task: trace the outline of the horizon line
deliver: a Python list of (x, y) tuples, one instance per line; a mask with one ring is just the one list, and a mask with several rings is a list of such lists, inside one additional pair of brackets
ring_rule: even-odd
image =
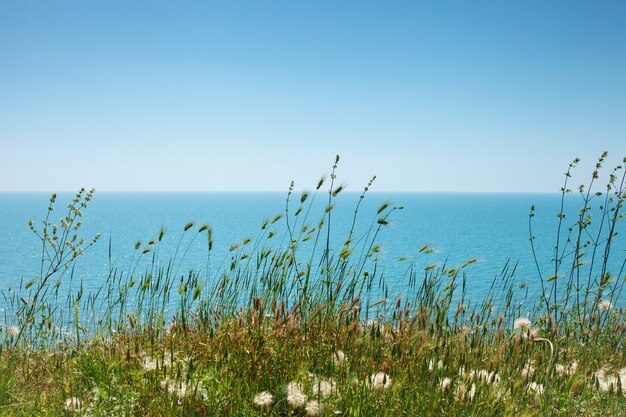
[[(445, 193), (466, 194), (560, 194), (562, 191), (530, 190), (513, 191), (493, 190), (392, 190), (368, 190), (366, 194), (387, 193), (441, 194)], [(155, 194), (166, 194), (184, 193), (191, 194), (214, 193), (245, 193), (250, 194), (254, 193), (258, 194), (263, 193), (282, 193), (287, 194), (288, 190), (110, 190), (112, 189), (101, 190), (95, 189), (95, 192), (99, 194), (105, 193), (146, 194), (150, 193)], [(57, 193), (70, 193), (75, 194), (78, 190), (0, 190), (0, 194), (25, 194), (30, 193), (36, 194), (48, 193), (46, 194)], [(299, 190), (293, 190), (292, 193), (309, 192), (313, 194), (316, 190), (304, 189)], [(363, 190), (346, 190), (341, 193), (349, 193), (358, 194), (363, 193)], [(325, 193), (329, 190), (317, 190), (319, 193)], [(85, 187), (86, 191), (89, 188)]]

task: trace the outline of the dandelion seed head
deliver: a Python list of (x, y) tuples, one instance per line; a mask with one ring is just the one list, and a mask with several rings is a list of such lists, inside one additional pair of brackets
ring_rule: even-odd
[(472, 384), (469, 391), (468, 391), (467, 387), (464, 383), (460, 383), (457, 387), (455, 391), (455, 397), (457, 401), (461, 402), (466, 400), (467, 399), (471, 401), (474, 397), (476, 393), (476, 386), (473, 382)]
[(75, 397), (69, 397), (65, 402), (65, 410), (68, 411), (73, 412), (80, 411), (82, 407), (82, 402), (79, 398)]
[(532, 377), (534, 374), (536, 369), (531, 361), (528, 361), (522, 370), (521, 374), (524, 378), (528, 377)]
[(157, 361), (153, 358), (149, 356), (145, 356), (142, 361), (142, 367), (147, 371), (153, 371), (157, 369), (158, 368)]
[(440, 385), (441, 390), (443, 391), (447, 390), (450, 386), (452, 382), (452, 381), (450, 378), (446, 377), (441, 380)]
[(305, 407), (306, 414), (309, 416), (317, 416), (321, 415), (324, 411), (324, 405), (319, 402), (315, 400), (308, 401)]
[(302, 384), (292, 381), (287, 386), (287, 402), (295, 409), (301, 408), (305, 405), (306, 401), (306, 395), (304, 394), (304, 390)]
[(523, 317), (519, 317), (521, 318), (517, 318), (514, 322), (514, 329), (517, 329), (523, 331), (530, 329), (531, 323), (530, 319)]
[(271, 406), (273, 401), (273, 395), (267, 391), (263, 391), (255, 396), (254, 399), (254, 404), (258, 407), (263, 409)]
[[(431, 371), (433, 370), (435, 365), (434, 360), (435, 359), (431, 359), (428, 364), (428, 368), (430, 372)], [(437, 363), (437, 368), (439, 369), (443, 369), (444, 367), (443, 361), (440, 359)]]
[(166, 377), (166, 378), (162, 380), (160, 384), (162, 389), (166, 389), (169, 394), (173, 394), (180, 399), (186, 397), (188, 393), (188, 388), (185, 382), (179, 381), (173, 381)]
[(471, 400), (473, 400), (475, 396), (476, 392), (476, 385), (474, 384), (473, 383), (468, 393), (468, 398)]
[(613, 373), (608, 373), (607, 368), (601, 369), (593, 374), (594, 379), (597, 387), (600, 391), (605, 392), (616, 392), (620, 386), (623, 390), (626, 385), (626, 367), (617, 371), (617, 374)]
[(501, 380), (501, 376), (494, 371), (490, 372), (484, 369), (477, 371), (473, 370), (469, 372), (469, 379), (475, 379), (481, 382), (489, 384), (499, 384)]
[(19, 333), (20, 330), (19, 327), (15, 326), (8, 326), (6, 329), (6, 331), (7, 335), (11, 338), (16, 337)]
[(598, 308), (601, 310), (599, 311), (605, 312), (610, 311), (613, 307), (612, 302), (608, 300), (604, 300), (599, 303)]
[(371, 389), (378, 390), (388, 389), (392, 385), (392, 380), (390, 376), (382, 372), (372, 374), (369, 378), (368, 385)]
[(346, 364), (347, 363), (346, 356), (344, 352), (340, 350), (337, 350), (333, 355), (333, 361), (336, 367), (340, 367)]
[(336, 384), (333, 380), (319, 379), (318, 381), (317, 377), (313, 382), (312, 389), (312, 394), (315, 396), (319, 396), (323, 398), (327, 398), (331, 396), (336, 390)]
[(540, 333), (539, 329), (535, 328), (533, 328), (528, 331), (524, 332), (523, 335), (524, 339), (531, 340), (531, 341), (536, 339), (539, 338), (540, 334)]
[(531, 382), (530, 384), (529, 382), (528, 389), (531, 391), (539, 395), (542, 395), (544, 391), (544, 387), (543, 384), (539, 384), (534, 382)]

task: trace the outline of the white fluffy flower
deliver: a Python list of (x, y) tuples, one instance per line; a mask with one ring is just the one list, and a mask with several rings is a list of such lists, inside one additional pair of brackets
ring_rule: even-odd
[(539, 384), (534, 382), (530, 382), (528, 386), (529, 390), (539, 395), (542, 395), (544, 391), (544, 387), (543, 384)]
[[(434, 359), (431, 359), (428, 364), (428, 368), (430, 372), (431, 371), (434, 369)], [(439, 369), (443, 369), (444, 367), (443, 361), (440, 358), (437, 363), (437, 368)]]
[(536, 369), (535, 368), (533, 362), (529, 360), (526, 364), (522, 370), (521, 374), (524, 378), (528, 377), (532, 377), (534, 374)]
[(333, 361), (336, 367), (340, 367), (346, 364), (346, 356), (344, 352), (340, 350), (337, 350), (333, 355)]
[(441, 390), (443, 391), (447, 390), (450, 386), (452, 382), (452, 381), (450, 378), (446, 377), (441, 380), (440, 385)]
[(272, 405), (273, 399), (273, 395), (266, 391), (263, 391), (255, 396), (254, 399), (254, 404), (260, 408), (267, 408)]
[(287, 386), (287, 401), (294, 409), (298, 409), (303, 407), (306, 401), (306, 395), (304, 394), (304, 390), (301, 384), (296, 382), (291, 381)]
[(188, 388), (185, 382), (179, 381), (172, 381), (167, 378), (161, 381), (161, 387), (167, 390), (170, 394), (174, 394), (180, 399), (184, 398), (188, 393)]
[(66, 411), (75, 412), (80, 411), (82, 407), (82, 402), (79, 398), (75, 397), (69, 397), (65, 402), (65, 409)]
[(9, 337), (12, 338), (18, 335), (20, 331), (19, 327), (15, 326), (9, 326), (6, 328), (6, 332)]
[(623, 368), (618, 371), (616, 376), (614, 373), (609, 374), (606, 368), (603, 368), (593, 374), (594, 379), (598, 389), (604, 392), (616, 392), (620, 383), (622, 387), (626, 386), (626, 368)]
[(382, 372), (372, 374), (369, 378), (368, 383), (369, 387), (375, 390), (381, 390), (389, 388), (392, 384), (392, 380), (390, 376)]
[(142, 367), (147, 371), (153, 371), (157, 369), (158, 367), (156, 359), (153, 358), (149, 356), (145, 356), (142, 360)]
[(307, 415), (310, 416), (317, 416), (321, 415), (324, 411), (324, 405), (315, 400), (314, 400), (307, 402), (305, 409)]
[(478, 371), (472, 370), (469, 374), (469, 379), (475, 379), (481, 382), (489, 384), (496, 384), (500, 383), (501, 379), (500, 375), (494, 371), (490, 372), (488, 370), (482, 369)]
[(336, 384), (333, 380), (319, 379), (315, 378), (312, 385), (312, 392), (313, 396), (320, 396), (323, 398), (327, 398), (331, 396), (336, 390)]
[(605, 312), (610, 311), (613, 307), (611, 301), (607, 300), (602, 300), (598, 305), (598, 309), (599, 307), (600, 311)]
[(560, 364), (556, 364), (555, 369), (556, 373), (561, 376), (568, 376), (573, 375), (576, 371), (578, 367), (578, 363), (575, 361), (568, 365)]
[(458, 402), (459, 401), (463, 401), (467, 399), (471, 401), (475, 397), (476, 391), (476, 386), (473, 382), (469, 391), (468, 391), (466, 386), (463, 382), (457, 386), (457, 387), (455, 391), (455, 396)]
[(517, 318), (514, 322), (514, 329), (517, 329), (523, 331), (530, 329), (531, 323), (530, 319), (523, 317), (519, 317), (521, 318)]

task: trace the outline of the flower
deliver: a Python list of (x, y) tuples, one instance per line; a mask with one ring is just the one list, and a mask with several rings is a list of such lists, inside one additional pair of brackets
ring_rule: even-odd
[(76, 397), (69, 397), (65, 402), (65, 410), (68, 411), (74, 412), (75, 411), (80, 411), (82, 407), (82, 403), (80, 399)]
[(180, 399), (184, 398), (188, 393), (187, 386), (185, 382), (180, 381), (171, 381), (167, 377), (161, 381), (161, 387), (167, 390), (170, 394), (174, 394)]
[(607, 300), (602, 300), (598, 305), (598, 309), (599, 307), (600, 311), (605, 312), (610, 311), (613, 307), (611, 301)]
[(368, 385), (371, 389), (378, 390), (386, 389), (390, 387), (392, 383), (392, 380), (390, 376), (382, 372), (377, 373), (373, 374), (369, 377)]
[(337, 350), (333, 355), (333, 361), (336, 367), (338, 367), (342, 366), (346, 364), (346, 356), (344, 352), (340, 350)]
[[(434, 369), (434, 359), (431, 359), (428, 364), (428, 370), (431, 371)], [(443, 369), (444, 367), (443, 361), (440, 359), (437, 363), (437, 368), (439, 369)]]
[(15, 326), (9, 326), (6, 328), (6, 332), (9, 337), (12, 338), (18, 335), (20, 331), (19, 327)]
[(528, 318), (520, 317), (521, 318), (517, 318), (514, 322), (514, 329), (517, 329), (522, 331), (530, 329), (531, 323), (531, 322)]
[(307, 402), (305, 409), (307, 415), (310, 416), (318, 416), (322, 414), (324, 410), (324, 405), (315, 400), (314, 400)]
[(567, 375), (567, 368), (562, 364), (556, 364), (555, 366), (555, 370), (558, 375)]
[(543, 394), (544, 390), (544, 388), (543, 384), (538, 384), (534, 382), (530, 382), (528, 386), (529, 390), (534, 392), (539, 395)]
[(575, 361), (570, 364), (571, 365), (556, 364), (555, 369), (556, 373), (561, 376), (569, 376), (575, 373), (578, 367), (578, 363)]
[(619, 383), (623, 388), (626, 384), (626, 368), (623, 368), (618, 371), (617, 376), (613, 373), (614, 374), (607, 374), (607, 367), (601, 369), (593, 374), (594, 379), (597, 387), (600, 391), (607, 392), (612, 392), (617, 391), (618, 385)]
[(254, 396), (254, 401), (255, 405), (262, 409), (267, 408), (272, 405), (273, 399), (273, 395), (266, 391), (264, 391)]
[(313, 382), (312, 389), (312, 394), (315, 396), (320, 396), (323, 398), (327, 398), (332, 395), (332, 393), (336, 391), (336, 385), (334, 381), (330, 380), (323, 379), (319, 379), (315, 378)]
[(149, 356), (145, 356), (142, 361), (142, 367), (147, 371), (153, 371), (157, 369), (158, 368), (157, 361), (153, 358)]
[(476, 379), (480, 382), (483, 382), (489, 384), (497, 384), (502, 380), (499, 374), (495, 373), (495, 371), (490, 372), (487, 370), (483, 369), (478, 371), (472, 370), (469, 375), (469, 379)]
[(306, 396), (303, 391), (304, 390), (301, 384), (296, 382), (291, 381), (287, 386), (287, 402), (295, 409), (302, 408), (306, 401)]
[(472, 401), (476, 393), (476, 386), (473, 382), (469, 391), (468, 391), (466, 386), (464, 383), (460, 383), (457, 387), (455, 391), (455, 396), (458, 402), (459, 401), (463, 401), (466, 399)]
[(468, 398), (472, 401), (476, 393), (476, 386), (477, 385), (473, 384), (472, 385), (469, 392), (468, 393)]
[(533, 365), (533, 362), (529, 360), (526, 364), (522, 370), (521, 374), (524, 378), (528, 377), (532, 377), (534, 374), (536, 369), (535, 368)]
[(441, 390), (444, 391), (450, 387), (452, 381), (450, 378), (446, 377), (441, 380), (440, 385)]

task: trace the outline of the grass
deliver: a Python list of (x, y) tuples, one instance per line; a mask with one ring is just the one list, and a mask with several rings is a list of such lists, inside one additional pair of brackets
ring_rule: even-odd
[[(506, 265), (481, 300), (467, 299), (466, 278), (471, 260), (460, 266), (430, 265), (423, 270), (408, 267), (402, 291), (391, 291), (378, 270), (379, 234), (399, 207), (386, 202), (374, 213), (361, 213), (359, 207), (372, 182), (363, 190), (350, 231), (335, 231), (331, 226), (335, 199), (344, 187), (336, 184), (337, 157), (329, 179), (321, 179), (314, 191), (296, 196), (290, 186), (284, 212), (263, 222), (257, 236), (232, 245), (227, 259), (212, 260), (212, 229), (207, 225), (186, 224), (173, 257), (161, 260), (160, 246), (165, 229), (145, 244), (137, 243), (133, 259), (126, 271), (113, 268), (99, 290), (89, 293), (79, 285), (65, 290), (64, 283), (73, 279), (73, 266), (80, 255), (99, 239), (82, 239), (80, 219), (94, 193), (82, 189), (70, 203), (66, 214), (57, 226), (50, 221), (57, 199), (53, 196), (41, 229), (29, 224), (42, 243), (40, 277), (2, 295), (10, 315), (5, 318), (0, 351), (0, 414), (10, 416), (218, 416), (222, 415), (471, 416), (621, 416), (626, 407), (621, 384), (626, 383), (625, 310), (612, 306), (620, 301), (624, 269), (609, 271), (611, 248), (621, 236), (615, 234), (626, 192), (621, 168), (614, 170), (601, 194), (590, 191), (599, 174), (593, 172), (590, 187), (578, 189), (583, 207), (573, 225), (559, 212), (553, 263), (549, 276), (537, 262), (543, 297), (527, 301), (527, 292), (514, 285), (515, 265)], [(199, 238), (207, 244), (207, 266), (200, 271), (184, 269), (185, 254)], [(314, 199), (325, 199), (325, 208), (318, 219), (312, 220)], [(345, 233), (346, 239), (339, 248), (331, 247), (331, 233)], [(530, 317), (520, 316), (520, 301), (536, 305)], [(601, 205), (594, 224), (588, 216), (596, 200)], [(358, 221), (370, 225), (363, 234), (355, 232)], [(417, 256), (426, 256), (431, 248), (423, 246)], [(562, 195), (570, 193), (565, 182)]]

